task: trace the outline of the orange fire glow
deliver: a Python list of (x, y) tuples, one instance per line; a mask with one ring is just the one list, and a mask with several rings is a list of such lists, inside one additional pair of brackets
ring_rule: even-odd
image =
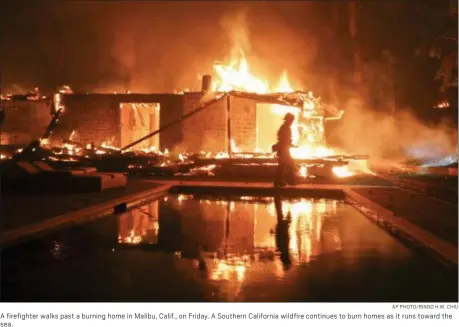
[(450, 105), (448, 101), (447, 100), (443, 100), (445, 101), (442, 101), (435, 106), (435, 108), (441, 109), (445, 109), (450, 107)]
[[(292, 140), (295, 147), (290, 150), (293, 158), (299, 159), (318, 158), (335, 155), (337, 154), (335, 150), (325, 145), (324, 138), (324, 119), (323, 114), (319, 112), (317, 105), (318, 99), (314, 97), (310, 91), (304, 100), (304, 104), (302, 110), (296, 107), (285, 106), (273, 104), (269, 107), (276, 121), (280, 121), (280, 118), (289, 112), (295, 115), (296, 119), (292, 127)], [(290, 82), (288, 76), (287, 71), (283, 71), (276, 86), (271, 86), (266, 79), (255, 76), (250, 70), (248, 62), (243, 52), (238, 50), (238, 56), (232, 58), (228, 65), (224, 65), (220, 63), (213, 65), (218, 78), (213, 84), (213, 92), (226, 92), (234, 90), (239, 91), (252, 92), (260, 94), (275, 93), (290, 93), (295, 91)], [(348, 167), (344, 166), (333, 169), (334, 174), (338, 177), (348, 177), (355, 174)], [(238, 152), (237, 144), (231, 139), (231, 145), (233, 152)], [(307, 169), (303, 166), (300, 170), (300, 175), (307, 176)], [(270, 149), (257, 149), (253, 152), (270, 152)], [(228, 157), (222, 153), (221, 157)]]

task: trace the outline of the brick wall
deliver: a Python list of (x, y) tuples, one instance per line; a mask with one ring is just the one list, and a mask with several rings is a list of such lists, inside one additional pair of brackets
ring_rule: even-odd
[(251, 152), (255, 150), (256, 146), (256, 102), (252, 100), (232, 97), (231, 100), (231, 110), (230, 114), (231, 120), (231, 131), (232, 137), (239, 149), (244, 152)]
[[(121, 126), (120, 103), (160, 103), (160, 127), (177, 120), (183, 115), (200, 105), (202, 93), (189, 93), (184, 95), (162, 94), (76, 94), (66, 95), (62, 98), (66, 108), (53, 133), (52, 140), (58, 142), (68, 138), (75, 131), (73, 140), (86, 144), (92, 142), (99, 144), (105, 141), (112, 141), (114, 146), (120, 146), (121, 138)], [(160, 149), (166, 149), (194, 152), (198, 152), (202, 150), (216, 152), (227, 151), (228, 147), (226, 98), (216, 103), (190, 118), (167, 129), (160, 133)], [(49, 101), (23, 101), (22, 105), (16, 101), (14, 107), (11, 102), (5, 109), (6, 118), (1, 130), (5, 135), (14, 131), (16, 138), (26, 143), (35, 138), (42, 136), (51, 119)], [(238, 147), (243, 151), (251, 151), (255, 148), (256, 134), (256, 103), (251, 100), (232, 98), (231, 105), (232, 137)]]
[(51, 120), (51, 100), (42, 100), (30, 101), (26, 100), (16, 101), (9, 100), (7, 101), (2, 101), (1, 104), (5, 114), (5, 118), (0, 128), (0, 140), (1, 144), (12, 144), (25, 145), (43, 136), (47, 127)]
[[(160, 126), (164, 126), (179, 119), (184, 114), (183, 103), (183, 95), (163, 95), (157, 99), (160, 104)], [(181, 143), (183, 137), (183, 133), (181, 124), (179, 123), (167, 129), (160, 133), (160, 149), (168, 149), (172, 150)]]
[[(183, 115), (200, 105), (202, 93), (188, 93), (184, 95), (164, 94), (76, 94), (64, 95), (63, 100), (66, 108), (53, 133), (52, 140), (59, 142), (67, 138), (75, 131), (74, 140), (86, 144), (92, 142), (99, 144), (105, 141), (112, 141), (114, 146), (120, 146), (121, 138), (121, 126), (120, 103), (160, 103), (160, 127), (177, 120)], [(194, 152), (198, 152), (202, 150), (216, 152), (227, 151), (228, 147), (226, 98), (216, 103), (190, 118), (167, 129), (160, 133), (160, 148), (164, 149)], [(42, 136), (51, 120), (49, 100), (45, 101), (6, 101), (2, 103), (6, 116), (4, 123), (0, 128), (2, 142), (26, 144)], [(232, 137), (238, 148), (244, 151), (254, 151), (256, 138), (256, 101), (238, 98), (231, 98), (231, 127)]]
[[(212, 105), (183, 122), (183, 134), (184, 136), (182, 144), (185, 151), (198, 152), (202, 150), (215, 152), (228, 151), (227, 114), (227, 103), (226, 98), (222, 100)], [(238, 98), (231, 98), (231, 108), (230, 112), (231, 122), (231, 135), (237, 146), (241, 151), (252, 151), (255, 149), (256, 133), (256, 101)], [(184, 95), (184, 112), (187, 113), (200, 105), (201, 93), (189, 93)]]
[[(74, 140), (85, 144), (92, 142), (99, 144), (105, 141), (112, 141), (114, 146), (120, 147), (121, 143), (121, 126), (120, 103), (160, 103), (160, 115), (159, 124), (162, 126), (180, 118), (183, 114), (183, 104), (181, 95), (161, 94), (72, 94), (64, 96), (65, 111), (60, 120), (53, 134), (53, 139), (58, 140), (67, 139), (74, 130), (76, 132)], [(173, 148), (181, 141), (182, 137), (181, 128), (178, 124), (160, 133), (159, 138), (161, 149), (169, 148)]]
[(68, 139), (72, 131), (76, 131), (73, 140), (85, 144), (93, 142), (96, 144), (100, 144), (105, 141), (111, 141), (116, 146), (120, 146), (120, 119), (119, 102), (113, 97), (101, 95), (68, 95), (64, 99), (65, 110), (60, 119), (53, 133), (52, 140), (58, 142), (64, 139)]
[[(227, 147), (226, 116), (227, 118), (226, 107), (226, 101), (222, 99), (200, 112), (183, 121), (182, 125), (183, 131), (182, 150), (190, 152), (198, 152), (202, 150), (214, 152), (226, 151)], [(183, 104), (185, 114), (198, 107), (201, 103), (202, 93), (188, 93), (184, 95)]]

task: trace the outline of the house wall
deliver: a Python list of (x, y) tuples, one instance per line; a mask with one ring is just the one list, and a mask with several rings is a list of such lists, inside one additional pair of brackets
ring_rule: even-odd
[[(181, 145), (183, 151), (194, 152), (204, 151), (217, 152), (226, 152), (228, 148), (227, 117), (227, 99), (223, 98), (202, 111), (183, 121), (183, 133), (184, 137)], [(237, 146), (241, 151), (253, 151), (255, 148), (256, 136), (256, 102), (252, 100), (232, 97), (230, 101), (231, 135)], [(184, 95), (184, 112), (189, 113), (207, 100), (201, 101), (202, 93), (188, 93)]]
[[(159, 129), (160, 108), (159, 104), (153, 104), (149, 103), (145, 104), (131, 104), (121, 103), (121, 148), (128, 145)], [(160, 134), (153, 135), (132, 147), (135, 150), (155, 147), (157, 150), (159, 147), (159, 140)]]
[(114, 97), (107, 95), (101, 95), (89, 94), (87, 95), (67, 95), (63, 97), (65, 109), (58, 122), (52, 136), (53, 141), (61, 141), (64, 139), (68, 139), (72, 132), (76, 132), (72, 140), (85, 144), (93, 142), (98, 145), (106, 141), (111, 141), (114, 146), (120, 146), (120, 116), (119, 101)]
[(3, 122), (0, 126), (0, 144), (8, 144), (25, 145), (34, 140), (38, 139), (44, 135), (47, 127), (51, 120), (51, 100), (5, 100), (0, 104), (4, 111), (5, 117)]
[[(201, 104), (202, 93), (173, 94), (67, 94), (62, 96), (66, 108), (53, 133), (52, 139), (59, 142), (67, 138), (75, 131), (74, 140), (84, 144), (92, 142), (99, 144), (105, 141), (112, 141), (114, 146), (121, 146), (121, 126), (120, 103), (160, 103), (160, 126), (179, 120), (183, 115), (190, 112)], [(227, 117), (227, 103), (225, 98), (200, 112), (174, 125), (159, 134), (160, 148), (179, 151), (196, 152), (204, 151), (219, 152), (226, 152), (228, 148)], [(26, 144), (35, 139), (42, 137), (51, 119), (51, 100), (8, 100), (1, 103), (5, 113), (5, 119), (0, 128), (1, 144)], [(257, 126), (257, 103), (253, 100), (231, 97), (231, 135), (237, 147), (242, 151), (250, 152), (256, 148)], [(327, 136), (333, 145), (333, 131), (340, 122), (334, 122), (326, 125)]]
[(231, 100), (231, 111), (230, 115), (231, 119), (231, 129), (232, 137), (239, 149), (244, 152), (253, 152), (256, 147), (256, 130), (257, 126), (256, 111), (257, 105), (256, 101), (240, 98), (233, 97)]
[[(66, 109), (59, 119), (51, 137), (51, 141), (59, 142), (69, 138), (74, 131), (73, 140), (85, 144), (93, 142), (97, 145), (110, 140), (114, 146), (121, 146), (121, 124), (120, 103), (160, 103), (160, 127), (179, 119), (200, 104), (202, 93), (197, 92), (182, 95), (172, 94), (68, 94), (61, 96)], [(160, 148), (165, 149), (194, 152), (198, 152), (202, 150), (216, 152), (227, 151), (228, 147), (226, 98), (199, 113), (167, 129), (160, 133)], [(27, 144), (34, 139), (42, 137), (52, 118), (51, 113), (51, 100), (42, 100), (36, 101), (24, 100), (22, 101), (3, 101), (2, 106), (5, 112), (5, 120), (0, 129), (3, 143)], [(231, 98), (231, 119), (232, 137), (238, 147), (243, 151), (251, 151), (255, 148), (256, 134), (256, 103), (251, 100), (236, 98)]]
[[(227, 116), (226, 111), (226, 101), (222, 99), (182, 122), (183, 134), (184, 136), (179, 150), (187, 152), (197, 152), (204, 151), (217, 152), (226, 151), (227, 138), (226, 127)], [(207, 100), (201, 101), (202, 93), (188, 93), (184, 95), (184, 114), (189, 113)]]
[[(106, 141), (111, 141), (114, 146), (121, 147), (121, 124), (120, 103), (160, 103), (160, 127), (180, 118), (183, 113), (183, 104), (181, 95), (168, 94), (70, 94), (64, 96), (63, 100), (65, 107), (65, 111), (59, 120), (59, 122), (53, 134), (53, 138), (59, 141), (63, 139), (67, 139), (74, 130), (75, 132), (74, 140), (85, 144), (93, 141), (96, 145)], [(176, 125), (160, 133), (160, 149), (173, 148), (181, 139), (181, 131), (180, 126)]]

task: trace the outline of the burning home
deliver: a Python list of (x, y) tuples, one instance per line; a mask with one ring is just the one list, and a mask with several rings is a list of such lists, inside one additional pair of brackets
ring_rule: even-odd
[[(202, 76), (202, 87), (200, 91), (165, 94), (136, 94), (130, 93), (116, 94), (73, 93), (69, 87), (64, 87), (43, 105), (46, 110), (36, 111), (40, 118), (35, 126), (43, 131), (43, 135), (24, 124), (21, 132), (27, 134), (27, 140), (40, 139), (40, 146), (51, 151), (47, 158), (56, 161), (68, 160), (80, 162), (91, 158), (107, 159), (109, 154), (123, 158), (120, 170), (125, 170), (149, 172), (170, 170), (174, 173), (188, 173), (192, 170), (209, 172), (217, 168), (227, 172), (244, 172), (250, 174), (261, 164), (270, 175), (277, 164), (271, 146), (276, 143), (276, 133), (286, 113), (292, 113), (296, 118), (292, 128), (293, 143), (298, 146), (291, 149), (292, 156), (301, 166), (302, 177), (329, 174), (340, 177), (352, 176), (347, 164), (352, 159), (366, 159), (359, 156), (346, 156), (342, 153), (336, 153), (327, 143), (325, 130), (327, 121), (340, 119), (344, 112), (324, 102), (310, 91), (297, 91), (291, 86), (286, 72), (282, 73), (277, 86), (271, 86), (250, 72), (245, 58), (242, 54), (228, 65), (215, 64), (215, 76), (206, 75)], [(6, 118), (2, 128), (11, 128), (21, 117), (15, 116), (12, 108), (6, 107)], [(139, 163), (126, 153), (151, 159)], [(14, 108), (14, 101), (7, 99), (6, 103)], [(44, 123), (48, 120), (52, 121), (46, 128)]]

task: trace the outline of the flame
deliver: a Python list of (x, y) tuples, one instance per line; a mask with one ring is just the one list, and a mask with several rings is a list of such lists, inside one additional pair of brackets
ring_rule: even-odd
[[(271, 105), (271, 111), (274, 116), (281, 117), (287, 113), (291, 113), (296, 117), (295, 121), (292, 125), (292, 138), (293, 144), (297, 146), (291, 150), (292, 157), (298, 159), (306, 159), (316, 157), (321, 157), (335, 155), (335, 151), (331, 149), (324, 144), (324, 133), (323, 118), (321, 114), (317, 112), (316, 107), (317, 100), (310, 91), (304, 101), (304, 106), (302, 111), (300, 108), (280, 105)], [(278, 82), (275, 87), (270, 86), (266, 79), (256, 76), (250, 71), (248, 62), (242, 50), (240, 50), (234, 52), (239, 54), (232, 59), (228, 65), (224, 65), (220, 63), (214, 65), (214, 69), (217, 75), (217, 80), (213, 86), (213, 90), (217, 92), (227, 92), (233, 90), (260, 93), (258, 94), (275, 93), (290, 93), (295, 91), (291, 84), (286, 69), (282, 72)], [(233, 152), (238, 152), (237, 144), (231, 139), (231, 147)], [(216, 158), (226, 158), (228, 154), (219, 154)]]
[[(320, 98), (315, 97), (312, 91), (308, 91), (304, 96), (302, 108), (279, 105), (270, 105), (273, 116), (273, 124), (279, 124), (281, 118), (287, 113), (292, 113), (296, 118), (292, 126), (292, 142), (295, 147), (290, 149), (290, 153), (294, 159), (300, 159), (321, 158), (336, 155), (337, 151), (325, 145), (324, 122), (325, 118), (320, 105)], [(230, 61), (228, 65), (220, 63), (214, 65), (214, 69), (216, 73), (216, 80), (213, 85), (213, 92), (227, 92), (232, 90), (259, 93), (259, 94), (276, 93), (292, 93), (296, 89), (291, 85), (287, 70), (282, 71), (277, 83), (270, 85), (265, 78), (255, 75), (250, 69), (249, 64), (242, 50), (238, 49), (232, 53), (238, 53)], [(335, 176), (339, 178), (343, 178), (353, 176), (358, 172), (371, 173), (366, 165), (359, 164), (352, 167), (346, 166), (339, 166), (333, 167), (332, 171)], [(240, 152), (235, 141), (230, 139), (232, 152), (235, 153)], [(308, 173), (307, 167), (302, 166), (300, 169), (300, 175), (306, 177)], [(229, 158), (228, 153), (218, 153), (215, 158)], [(253, 152), (260, 153), (265, 152), (267, 155), (270, 149), (257, 149)], [(339, 119), (343, 113), (335, 108), (339, 114), (336, 119)]]
[(234, 152), (240, 152), (239, 148), (237, 146), (235, 141), (233, 140), (235, 139), (231, 139), (230, 141), (231, 151)]
[(443, 100), (445, 101), (442, 101), (435, 106), (435, 108), (442, 109), (449, 108), (450, 106), (449, 102), (447, 100)]
[(305, 166), (301, 166), (300, 169), (300, 176), (303, 177), (307, 177), (307, 167)]
[(69, 138), (70, 141), (73, 141), (74, 140), (76, 135), (76, 132), (77, 131), (73, 130), (70, 135)]
[(38, 141), (40, 142), (40, 146), (45, 147), (49, 145), (50, 143), (49, 139), (47, 138), (42, 138)]
[(105, 149), (118, 150), (120, 149), (112, 145), (113, 142), (111, 141), (104, 141), (101, 143), (101, 147)]
[(61, 93), (58, 93), (54, 94), (54, 100), (55, 110), (58, 112), (63, 112), (65, 110), (65, 106), (63, 105)]
[(336, 166), (332, 168), (332, 172), (334, 173), (336, 177), (340, 177), (343, 178), (352, 176), (353, 174), (349, 169), (347, 166)]
[(286, 70), (284, 70), (279, 81), (279, 84), (276, 91), (279, 92), (287, 93), (289, 92), (293, 92), (294, 90), (290, 84)]
[(73, 92), (69, 85), (64, 85), (62, 86), (58, 89), (58, 93), (63, 94), (72, 94)]
[(220, 92), (226, 92), (234, 90), (253, 92), (262, 94), (268, 92), (269, 88), (267, 83), (261, 79), (256, 77), (250, 72), (248, 63), (241, 49), (237, 57), (232, 59), (230, 64), (226, 66), (222, 64), (215, 64), (214, 68), (219, 77), (219, 82), (214, 83), (213, 90)]

